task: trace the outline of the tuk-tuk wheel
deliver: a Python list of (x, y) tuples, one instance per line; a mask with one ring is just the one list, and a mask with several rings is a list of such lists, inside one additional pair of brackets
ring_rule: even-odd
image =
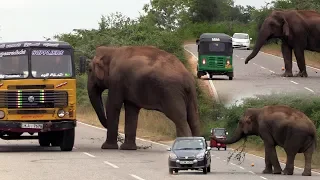
[(233, 77), (229, 76), (229, 80), (233, 80)]
[(173, 170), (176, 172), (174, 173), (178, 173), (178, 169)]
[(219, 152), (220, 151), (220, 147), (218, 147)]
[(173, 174), (173, 169), (171, 168), (169, 168), (169, 173), (172, 174)]

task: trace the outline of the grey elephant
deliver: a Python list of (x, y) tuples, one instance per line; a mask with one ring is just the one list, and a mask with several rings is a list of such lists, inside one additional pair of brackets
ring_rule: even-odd
[[(268, 174), (270, 173), (279, 174), (292, 175), (294, 170), (294, 160), (297, 153), (304, 153), (305, 159), (305, 166), (302, 175), (305, 176), (311, 176), (311, 164), (312, 156), (315, 150), (317, 141), (316, 128), (314, 124), (303, 112), (285, 105), (274, 105), (272, 106), (266, 106), (262, 108), (248, 108), (239, 122), (234, 134), (230, 139), (225, 140), (217, 139), (215, 136), (211, 137), (219, 143), (232, 144), (247, 136), (253, 135), (260, 136), (264, 143), (265, 151), (265, 168), (263, 172)], [(287, 155), (287, 160), (285, 168), (283, 171), (279, 163), (275, 147), (277, 146), (283, 147)]]
[(320, 20), (320, 15), (318, 12), (309, 10), (274, 10), (264, 21), (261, 27), (259, 32), (257, 41), (255, 45), (251, 54), (246, 58), (245, 63), (246, 64), (253, 58), (257, 55), (262, 46), (266, 43), (267, 40), (274, 38), (278, 38), (282, 40), (281, 50), (284, 59), (285, 69), (285, 73), (281, 76), (288, 77), (293, 77), (292, 68), (292, 52), (294, 52), (300, 72), (294, 76), (308, 77), (305, 61), (305, 55), (304, 51), (307, 50), (316, 52), (320, 52), (320, 44), (318, 43), (320, 40), (320, 35), (319, 37), (320, 30), (319, 26)]
[[(101, 148), (104, 149), (118, 149), (117, 139), (119, 118), (121, 108), (124, 103), (125, 115), (125, 140), (119, 149), (128, 150), (136, 150), (136, 135), (138, 116), (140, 109), (155, 110), (163, 113), (175, 123), (177, 136), (200, 136), (200, 122), (198, 113), (197, 98), (195, 83), (195, 79), (182, 63), (177, 57), (165, 51), (152, 46), (131, 46), (113, 47), (101, 46), (96, 48), (95, 55), (88, 68), (88, 77), (87, 88), (90, 101), (101, 123), (107, 130), (107, 138)], [(101, 97), (102, 92), (108, 88), (108, 95), (104, 109)]]

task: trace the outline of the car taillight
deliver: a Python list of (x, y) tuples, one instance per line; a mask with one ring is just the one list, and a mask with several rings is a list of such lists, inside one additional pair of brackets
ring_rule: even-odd
[(204, 58), (202, 61), (203, 64), (206, 64), (206, 60)]

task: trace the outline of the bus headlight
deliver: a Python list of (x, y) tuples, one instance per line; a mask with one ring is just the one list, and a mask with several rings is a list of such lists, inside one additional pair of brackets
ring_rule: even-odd
[(0, 110), (0, 119), (2, 119), (6, 116), (5, 115), (4, 111)]
[(59, 117), (61, 118), (65, 116), (65, 111), (62, 109), (58, 110), (58, 114), (57, 112), (58, 117)]

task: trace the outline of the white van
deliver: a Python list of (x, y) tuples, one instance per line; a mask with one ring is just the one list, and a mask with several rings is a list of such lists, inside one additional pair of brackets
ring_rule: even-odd
[(247, 33), (234, 33), (232, 39), (232, 44), (233, 48), (242, 48), (242, 47), (247, 49), (248, 50), (250, 49), (250, 45), (252, 38), (251, 39)]

